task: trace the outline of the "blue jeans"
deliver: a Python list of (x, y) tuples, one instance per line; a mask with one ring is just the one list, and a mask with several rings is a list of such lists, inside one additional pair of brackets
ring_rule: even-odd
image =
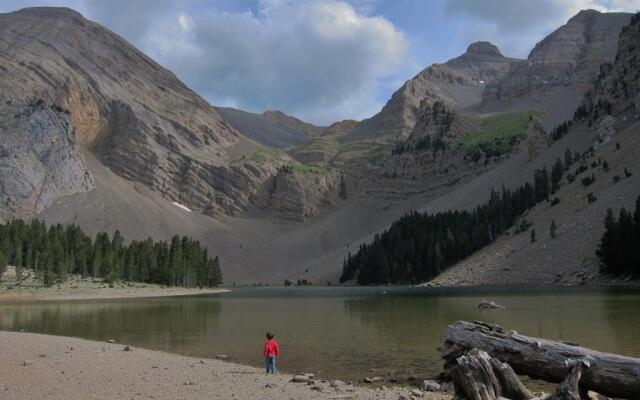
[(276, 372), (276, 357), (272, 356), (267, 356), (266, 359), (266, 371), (267, 375), (269, 373), (275, 374)]

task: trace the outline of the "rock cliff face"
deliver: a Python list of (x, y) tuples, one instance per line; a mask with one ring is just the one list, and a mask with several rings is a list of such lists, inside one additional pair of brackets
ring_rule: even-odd
[(480, 102), (484, 87), (491, 82), (502, 77), (510, 71), (512, 65), (519, 64), (521, 60), (504, 57), (496, 46), (488, 42), (477, 42), (470, 45), (465, 53), (442, 64), (435, 64), (425, 69), (397, 90), (379, 113), (370, 119), (363, 121), (359, 127), (348, 135), (352, 138), (360, 138), (388, 134), (405, 135), (411, 132), (416, 121), (416, 116), (424, 102), (443, 101), (459, 109), (466, 108)]
[[(274, 164), (253, 162), (231, 163), (230, 160), (255, 151), (257, 145), (237, 132), (204, 100), (188, 88), (173, 75), (104, 27), (85, 19), (75, 11), (59, 8), (32, 8), (0, 15), (0, 87), (3, 93), (2, 112), (41, 117), (27, 112), (32, 102), (42, 102), (45, 106), (68, 111), (68, 116), (49, 114), (52, 126), (62, 126), (68, 122), (75, 137), (62, 151), (68, 151), (64, 157), (75, 159), (78, 145), (95, 153), (99, 159), (115, 172), (130, 180), (140, 182), (162, 193), (167, 199), (178, 201), (195, 210), (232, 214), (245, 210), (250, 204), (252, 197), (276, 170)], [(66, 194), (91, 185), (83, 183), (78, 185), (61, 185), (50, 196)], [(4, 216), (9, 216), (27, 205), (1, 205)], [(51, 136), (42, 140), (54, 140), (54, 128), (42, 132)], [(24, 157), (27, 150), (23, 149), (13, 156)], [(17, 183), (4, 181), (6, 187)]]
[(635, 14), (628, 26), (624, 27), (620, 35), (617, 52), (612, 63), (603, 64), (595, 81), (594, 89), (585, 95), (582, 105), (584, 112), (589, 113), (594, 123), (601, 117), (611, 115), (617, 115), (629, 112), (636, 118), (640, 117), (640, 14)]
[(601, 64), (612, 61), (615, 56), (619, 34), (623, 26), (629, 23), (630, 13), (603, 13), (593, 10), (583, 10), (562, 26), (539, 42), (530, 53), (526, 62), (515, 65), (508, 74), (488, 84), (483, 94), (483, 103), (489, 103), (533, 96), (537, 93), (563, 86), (576, 86), (579, 97), (588, 88), (597, 75)]
[(87, 191), (93, 188), (92, 177), (75, 145), (74, 129), (69, 116), (64, 112), (50, 108), (41, 103), (29, 105), (25, 107), (12, 107), (9, 100), (4, 97), (5, 93), (0, 93), (0, 98), (5, 106), (0, 117), (0, 130), (2, 134), (0, 145), (0, 220), (11, 217), (24, 217), (42, 211), (60, 196)]
[(307, 172), (302, 173), (280, 169), (278, 174), (273, 177), (271, 182), (267, 187), (262, 198), (262, 211), (279, 220), (289, 222), (302, 222), (324, 211), (331, 209), (339, 200), (340, 173), (334, 169), (323, 170), (315, 173)]

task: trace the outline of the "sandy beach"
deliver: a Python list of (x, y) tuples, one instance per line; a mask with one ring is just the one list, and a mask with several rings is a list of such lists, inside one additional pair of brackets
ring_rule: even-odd
[(118, 282), (111, 287), (101, 279), (83, 278), (76, 275), (70, 275), (66, 281), (49, 287), (43, 287), (39, 281), (34, 280), (31, 276), (18, 280), (15, 273), (15, 268), (8, 265), (5, 271), (1, 276), (0, 283), (0, 301), (28, 301), (101, 299), (112, 299), (125, 298), (179, 296), (212, 294), (228, 292), (228, 289), (207, 288), (203, 289), (175, 287), (167, 287), (159, 285), (130, 282)]
[[(411, 399), (410, 388), (401, 387), (377, 388), (334, 381), (312, 380), (312, 383), (291, 383), (293, 375), (282, 374), (268, 375), (261, 369), (213, 359), (202, 359), (136, 348), (125, 351), (125, 344), (105, 343), (73, 338), (17, 332), (0, 332), (0, 352), (2, 359), (0, 366), (0, 398), (16, 400), (49, 399), (172, 399), (357, 399)], [(450, 400), (450, 395), (424, 392), (419, 398), (437, 400)]]

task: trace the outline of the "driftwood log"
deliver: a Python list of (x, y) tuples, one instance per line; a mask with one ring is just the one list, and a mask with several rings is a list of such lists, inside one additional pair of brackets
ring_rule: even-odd
[(451, 369), (451, 373), (457, 398), (471, 400), (496, 400), (500, 399), (519, 400), (583, 400), (590, 399), (587, 392), (580, 389), (579, 383), (583, 369), (589, 367), (582, 362), (573, 363), (568, 374), (553, 394), (536, 397), (523, 385), (519, 378), (510, 366), (492, 357), (483, 350), (473, 349), (456, 359), (456, 364)]
[[(564, 387), (579, 387), (579, 391), (583, 394), (590, 390), (612, 397), (630, 399), (640, 399), (640, 359), (599, 352), (574, 345), (521, 335), (513, 331), (508, 331), (499, 326), (476, 321), (472, 323), (459, 321), (445, 330), (444, 341), (440, 348), (445, 362), (445, 374), (456, 377), (459, 358), (466, 355), (473, 349), (484, 350), (487, 354), (512, 368), (516, 373), (551, 382), (562, 382), (556, 394)], [(572, 399), (572, 397), (560, 397), (556, 398)]]

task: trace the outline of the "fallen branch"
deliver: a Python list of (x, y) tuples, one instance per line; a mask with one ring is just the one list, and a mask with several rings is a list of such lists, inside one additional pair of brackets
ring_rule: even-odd
[[(580, 367), (575, 383), (583, 393), (589, 390), (612, 397), (632, 399), (640, 399), (640, 359), (595, 351), (574, 345), (521, 335), (513, 331), (508, 331), (499, 326), (476, 321), (475, 323), (461, 322), (449, 326), (445, 331), (443, 344), (440, 348), (445, 362), (445, 374), (452, 376), (452, 368), (456, 367), (458, 359), (474, 348), (485, 351), (492, 357), (510, 366), (516, 373), (551, 382), (561, 382), (566, 378), (575, 366), (582, 362), (590, 368)], [(562, 383), (574, 385), (571, 380)], [(558, 397), (563, 399), (572, 397)]]

